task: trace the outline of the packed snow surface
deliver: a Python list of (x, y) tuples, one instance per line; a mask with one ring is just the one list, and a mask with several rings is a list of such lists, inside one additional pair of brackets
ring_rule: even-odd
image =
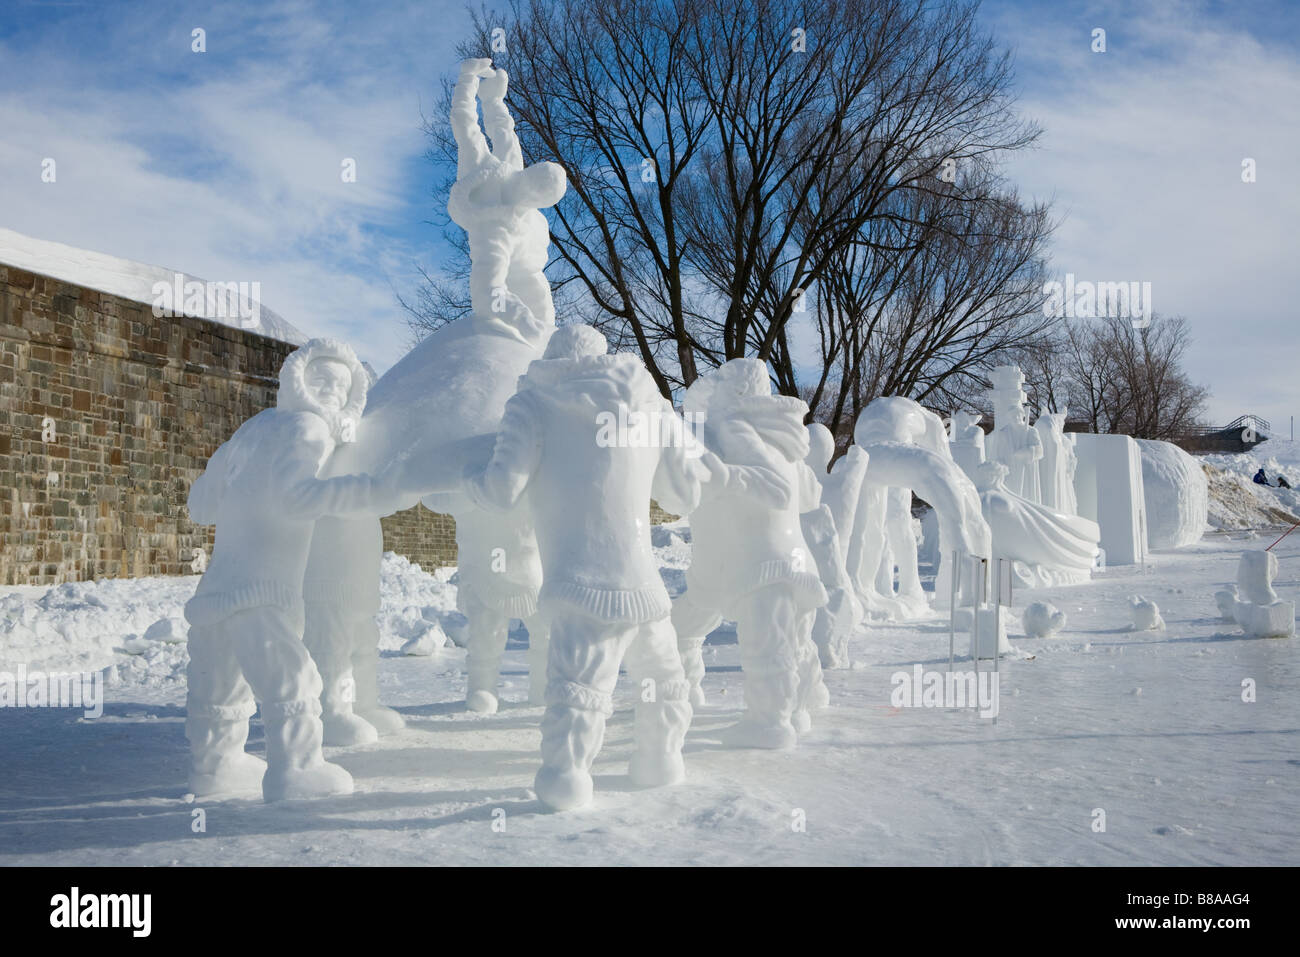
[[(1300, 648), (1293, 639), (1248, 639), (1218, 617), (1213, 594), (1235, 580), (1240, 553), (1277, 536), (1216, 533), (1186, 550), (1153, 553), (1147, 566), (1110, 567), (1088, 584), (1016, 591), (1012, 630), (1031, 601), (1047, 601), (1068, 614), (1066, 627), (1049, 639), (1009, 635), (1018, 653), (1004, 657), (998, 724), (966, 711), (891, 706), (892, 676), (914, 668), (943, 670), (947, 662), (947, 619), (860, 628), (850, 644), (852, 668), (826, 672), (833, 702), (793, 753), (721, 750), (717, 734), (739, 715), (742, 688), (734, 630), (725, 624), (704, 647), (710, 704), (697, 713), (687, 743), (688, 782), (678, 788), (632, 791), (626, 777), (634, 689), (621, 684), (604, 749), (596, 763), (596, 801), (581, 812), (545, 814), (530, 789), (538, 763), (540, 708), (526, 706), (526, 635), (512, 633), (504, 668), (501, 712), (482, 717), (464, 711), (464, 651), (450, 644), (423, 658), (401, 655), (402, 645), (438, 624), (456, 639), (454, 569), (429, 574), (390, 553), (383, 564), (381, 698), (403, 712), (409, 727), (370, 746), (325, 751), (354, 775), (358, 792), (350, 797), (271, 806), (256, 799), (206, 804), (206, 832), (192, 831), (194, 805), (185, 802), (188, 749), (183, 730), (185, 645), (155, 622), (178, 617), (196, 578), (158, 578), (6, 590), (0, 601), (0, 669), (108, 669), (107, 703), (100, 719), (67, 709), (0, 708), (5, 775), (0, 780), (0, 864), (98, 864), (1300, 864), (1300, 788), (1296, 787)], [(680, 590), (690, 551), (690, 529), (678, 524), (652, 530), (662, 575), (671, 593)], [(1300, 531), (1277, 545), (1279, 597), (1296, 598)], [(1130, 596), (1158, 601), (1167, 624), (1165, 632), (1130, 632)], [(1106, 811), (1106, 831), (1092, 831), (1094, 808)], [(255, 718), (250, 750), (263, 748), (260, 721)], [(131, 635), (146, 643), (137, 655), (124, 649)], [(1256, 701), (1242, 701), (1245, 680), (1254, 682)]]

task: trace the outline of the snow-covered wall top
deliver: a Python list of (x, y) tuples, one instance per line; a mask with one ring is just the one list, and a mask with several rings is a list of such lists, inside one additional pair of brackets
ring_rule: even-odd
[[(157, 298), (155, 287), (161, 282), (174, 291), (178, 286), (183, 292), (188, 284), (197, 283), (210, 291), (215, 285), (171, 269), (139, 263), (109, 255), (27, 236), (0, 227), (0, 263), (152, 306)], [(238, 314), (221, 314), (210, 293), (204, 295), (204, 308), (187, 308), (184, 296), (176, 305), (176, 312), (233, 326), (296, 345), (305, 343), (308, 337), (281, 316), (256, 301), (256, 326), (243, 322)]]

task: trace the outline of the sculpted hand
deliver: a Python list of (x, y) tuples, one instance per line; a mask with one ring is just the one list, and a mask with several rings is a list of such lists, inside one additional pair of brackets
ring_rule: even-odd
[[(486, 100), (504, 100), (507, 93), (508, 81), (508, 75), (506, 71), (499, 68), (492, 71), (489, 67), (489, 72), (478, 74), (482, 77), (479, 88), (480, 98)], [(489, 60), (484, 62), (491, 64)]]

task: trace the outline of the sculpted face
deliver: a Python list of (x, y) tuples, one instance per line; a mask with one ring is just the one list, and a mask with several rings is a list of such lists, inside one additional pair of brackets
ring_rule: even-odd
[(324, 408), (332, 412), (339, 412), (347, 402), (352, 380), (351, 371), (345, 363), (334, 359), (318, 359), (310, 363), (306, 375), (306, 385), (313, 398)]

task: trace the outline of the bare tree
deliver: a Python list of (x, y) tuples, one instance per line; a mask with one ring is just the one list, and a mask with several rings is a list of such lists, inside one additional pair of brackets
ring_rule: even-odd
[(1128, 434), (1138, 438), (1173, 440), (1200, 424), (1209, 391), (1190, 380), (1182, 364), (1191, 339), (1187, 323), (1183, 317), (1163, 317), (1153, 313), (1147, 326), (1137, 327), (1127, 318), (1080, 319), (1066, 322), (1052, 352), (1051, 374), (1056, 377), (1055, 399), (1066, 399), (1075, 418), (1087, 422), (1092, 432)]
[[(636, 349), (665, 395), (726, 359), (751, 354), (768, 361), (781, 392), (800, 392), (786, 326), (807, 304), (806, 294), (847, 258), (868, 269), (877, 265), (876, 247), (862, 243), (918, 211), (932, 193), (985, 211), (948, 217), (958, 232), (988, 218), (989, 196), (970, 199), (939, 175), (948, 167), (972, 167), (1033, 142), (1038, 130), (1014, 117), (1008, 59), (976, 25), (975, 4), (958, 0), (554, 0), (513, 0), (506, 15), (480, 10), (462, 55), (491, 55), (511, 72), (510, 99), (527, 159), (555, 159), (569, 173), (570, 192), (552, 214), (555, 283), (566, 292), (564, 315), (596, 323), (618, 349)], [(958, 313), (959, 301), (911, 283), (917, 323)], [(434, 156), (454, 155), (445, 123), (429, 124)], [(412, 310), (427, 315), (456, 307), (436, 288)], [(996, 307), (988, 299), (967, 309), (967, 328)], [(998, 260), (951, 252), (949, 268)], [(507, 51), (492, 52), (493, 28), (505, 29)], [(951, 336), (953, 355), (982, 350)], [(926, 379), (910, 366), (893, 377)], [(957, 245), (974, 245), (979, 237), (965, 233)]]

